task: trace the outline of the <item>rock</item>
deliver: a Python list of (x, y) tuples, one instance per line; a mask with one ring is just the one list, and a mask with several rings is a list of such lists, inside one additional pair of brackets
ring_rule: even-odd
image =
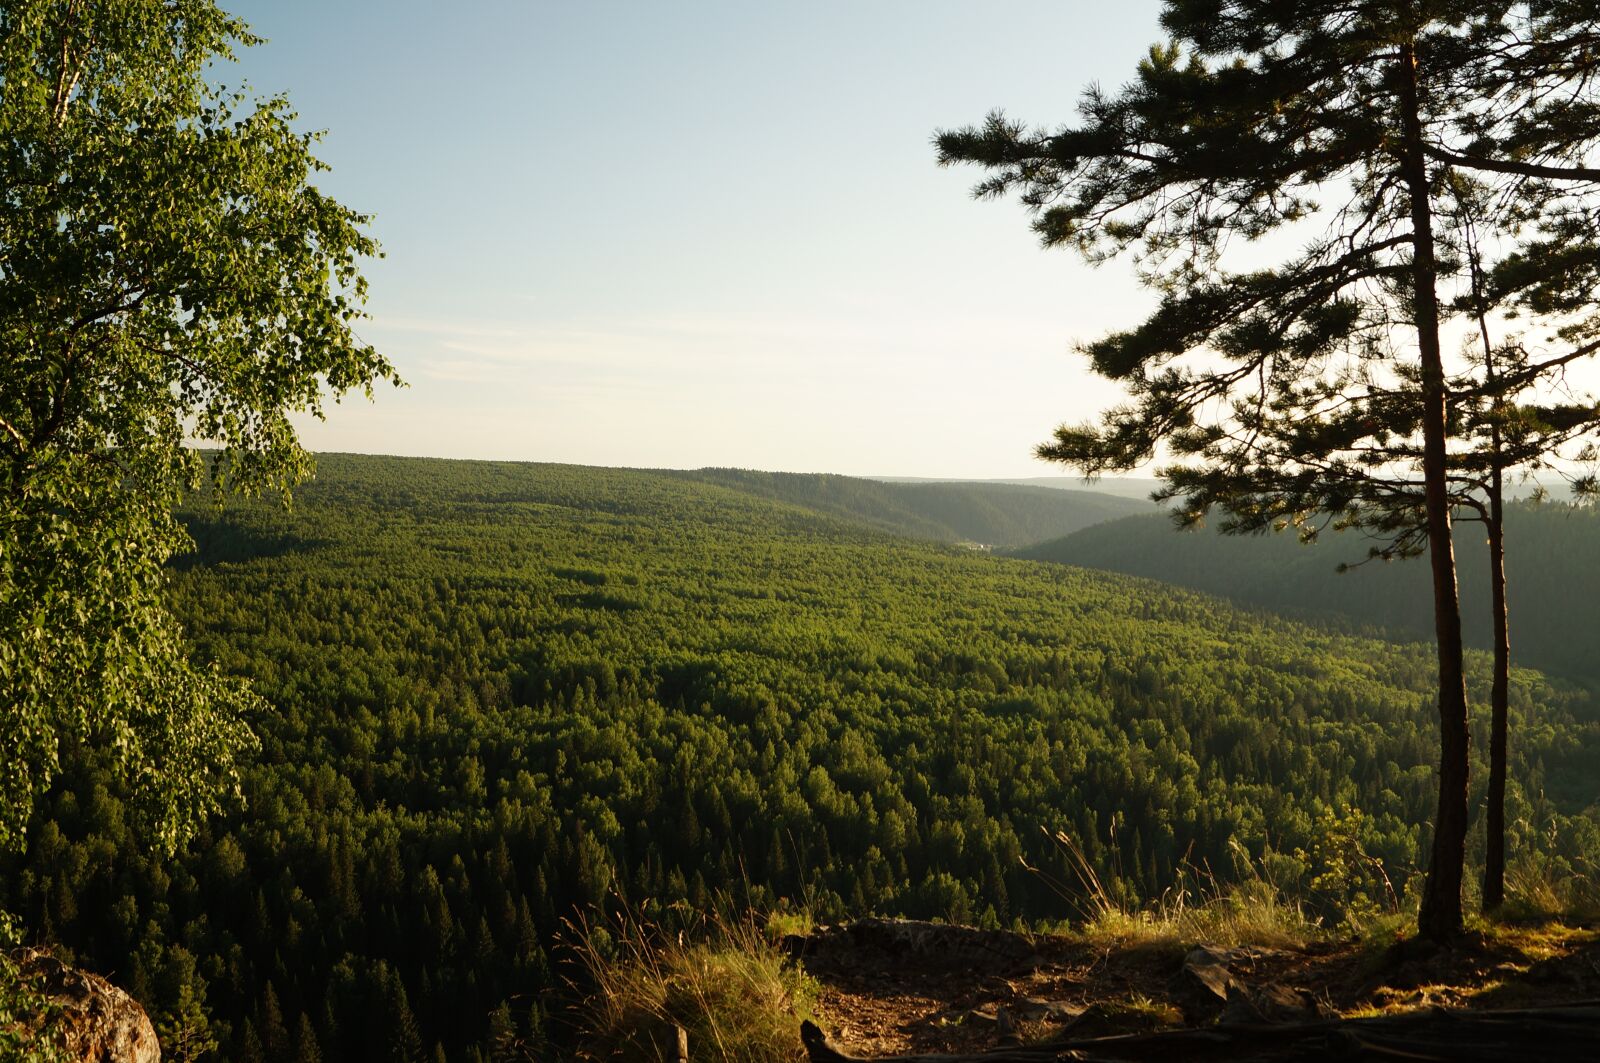
[(1236, 950), (1222, 948), (1209, 945), (1201, 945), (1190, 950), (1186, 955), (1184, 961), (1184, 966), (1219, 966), (1226, 967), (1237, 958)]
[(996, 1021), (997, 1045), (1004, 1047), (1014, 1046), (1020, 1043), (1015, 1025), (1010, 1015), (1004, 1007), (998, 1007)]
[(1247, 990), (1237, 989), (1230, 992), (1218, 1023), (1227, 1025), (1275, 1024), (1313, 1021), (1325, 1017), (1324, 1010), (1309, 992), (1280, 985), (1271, 985)]
[(1235, 971), (1242, 969), (1251, 970), (1261, 961), (1284, 956), (1283, 950), (1260, 946), (1243, 946), (1228, 948), (1204, 944), (1193, 949), (1186, 955), (1185, 962), (1196, 964), (1219, 964)]
[(1028, 1021), (1047, 1020), (1055, 1022), (1069, 1022), (1078, 1018), (1085, 1010), (1083, 1006), (1067, 1000), (1046, 1000), (1031, 998), (1024, 998), (1013, 1004), (1019, 1016)]
[(1074, 1040), (1139, 1033), (1161, 1028), (1174, 1020), (1161, 1011), (1150, 1009), (1135, 1009), (1109, 1005), (1102, 1000), (1089, 1004), (1055, 1032), (1055, 1039), (1070, 1039)]
[(1244, 992), (1244, 987), (1229, 969), (1227, 951), (1203, 947), (1192, 950), (1186, 957), (1182, 967), (1172, 984), (1172, 995), (1189, 1022), (1207, 1022), (1220, 1015), (1232, 994)]
[(1067, 1021), (1056, 1035), (1061, 1038), (1071, 1037), (1076, 1039), (1089, 1038), (1124, 1032), (1106, 1007), (1102, 1002), (1093, 1002), (1088, 1005), (1078, 1014)]
[(58, 1009), (43, 1034), (54, 1038), (66, 1049), (66, 1058), (74, 1063), (160, 1063), (160, 1050), (152, 1023), (142, 1007), (126, 993), (99, 976), (70, 967), (43, 952), (23, 948), (14, 957), (22, 977), (33, 980), (34, 987)]

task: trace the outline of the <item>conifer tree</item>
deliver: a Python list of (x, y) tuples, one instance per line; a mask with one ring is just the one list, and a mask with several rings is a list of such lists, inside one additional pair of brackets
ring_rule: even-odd
[[(238, 1039), (238, 1047), (234, 1058), (240, 1063), (268, 1063), (269, 1058), (265, 1053), (258, 1035), (252, 1022), (247, 1018)], [(163, 1038), (162, 1044), (170, 1049), (170, 1043)]]
[(291, 1053), (290, 1036), (275, 988), (270, 979), (266, 985), (260, 1009), (258, 1030), (262, 1045), (268, 1057), (274, 1059), (288, 1059)]
[(295, 1063), (323, 1063), (319, 1042), (309, 1016), (302, 1011), (298, 1020), (295, 1038)]
[[(1163, 452), (1174, 463), (1163, 471), (1189, 520), (1220, 506), (1234, 529), (1322, 520), (1368, 502), (1374, 444), (1414, 440), (1414, 475), (1403, 488), (1431, 562), (1438, 657), (1440, 736), (1439, 800), (1418, 928), (1432, 940), (1459, 932), (1467, 823), (1468, 735), (1460, 614), (1453, 547), (1451, 478), (1462, 395), (1486, 395), (1483, 385), (1455, 391), (1444, 348), (1456, 296), (1468, 283), (1437, 220), (1450, 171), (1498, 182), (1501, 209), (1483, 221), (1499, 258), (1489, 270), (1509, 306), (1558, 318), (1561, 349), (1496, 378), (1499, 394), (1545, 384), (1566, 364), (1600, 350), (1592, 305), (1595, 242), (1581, 231), (1595, 211), (1585, 194), (1600, 173), (1586, 164), (1600, 134), (1590, 81), (1600, 66), (1600, 23), (1591, 5), (1395, 0), (1353, 7), (1324, 0), (1167, 0), (1161, 20), (1173, 43), (1153, 48), (1131, 84), (1116, 94), (1089, 89), (1079, 126), (1035, 132), (994, 113), (983, 126), (938, 135), (941, 163), (974, 163), (992, 170), (979, 195), (1019, 193), (1046, 245), (1073, 247), (1092, 262), (1135, 253), (1141, 278), (1161, 295), (1145, 322), (1083, 346), (1096, 373), (1123, 383), (1131, 399), (1092, 424), (1061, 427), (1039, 453), (1092, 474), (1135, 467)], [(1237, 268), (1229, 243), (1300, 247), (1274, 267)], [(1321, 500), (1316, 509), (1284, 505), (1306, 497)], [(1535, 260), (1558, 251), (1554, 267)]]
[(382, 1012), (387, 1058), (394, 1063), (422, 1063), (424, 1049), (420, 1028), (411, 1007), (404, 984), (398, 971), (385, 967), (379, 971), (384, 1002)]

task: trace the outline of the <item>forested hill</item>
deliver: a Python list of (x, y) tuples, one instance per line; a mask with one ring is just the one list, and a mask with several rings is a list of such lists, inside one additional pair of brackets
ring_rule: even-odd
[[(187, 515), (202, 550), (172, 576), (171, 601), (206, 659), (253, 680), (267, 707), (251, 722), (262, 744), (243, 781), (243, 799), (173, 860), (143, 845), (119, 781), (79, 747), (66, 747), (62, 782), (41, 802), (25, 855), (0, 859), (0, 903), (68, 957), (109, 972), (148, 1006), (167, 1044), (218, 1044), (215, 1059), (488, 1062), (561, 1031), (548, 1014), (574, 973), (561, 946), (566, 918), (625, 899), (649, 917), (708, 907), (719, 890), (743, 903), (809, 905), (822, 920), (869, 912), (1002, 924), (1075, 915), (1053, 881), (1074, 881), (1040, 827), (1069, 831), (1103, 879), (1124, 896), (1155, 896), (1172, 884), (1184, 858), (1227, 875), (1241, 851), (1328, 918), (1379, 889), (1366, 864), (1331, 866), (1357, 840), (1402, 888), (1425, 860), (1436, 748), (1432, 653), (1287, 622), (1149, 581), (903, 539), (721, 485), (651, 473), (574, 467), (327, 456), (290, 511), (268, 504)], [(1538, 845), (1565, 868), (1600, 849), (1600, 727), (1587, 697), (1519, 671), (1512, 691), (1511, 852)], [(1475, 656), (1471, 682), (1482, 693), (1487, 663)]]
[(1052, 475), (1018, 478), (974, 479), (941, 479), (937, 478), (882, 476), (873, 478), (889, 483), (912, 484), (985, 484), (1022, 486), (1111, 496), (1146, 503), (1143, 508), (1148, 511), (1153, 493), (1161, 487), (1161, 480), (1151, 477), (1105, 476), (1089, 481), (1079, 476), (1065, 475)]
[(1090, 490), (1071, 490), (982, 482), (931, 482), (897, 483), (828, 474), (776, 473), (724, 468), (712, 468), (667, 474), (728, 486), (748, 493), (794, 504), (907, 537), (1002, 547), (1017, 547), (1064, 535), (1098, 523), (1151, 509), (1148, 502)]
[[(1341, 573), (1338, 564), (1363, 561), (1370, 544), (1356, 533), (1326, 534), (1315, 545), (1301, 545), (1294, 535), (1226, 536), (1210, 531), (1181, 532), (1162, 514), (1124, 518), (1016, 551), (1018, 557), (1061, 562), (1141, 576), (1225, 596), (1235, 601), (1304, 617), (1337, 616), (1382, 628), (1403, 640), (1432, 637), (1431, 578), (1425, 561), (1371, 562)], [(1514, 661), (1592, 683), (1600, 682), (1600, 513), (1563, 504), (1522, 502), (1507, 507), (1506, 563)], [(1487, 551), (1480, 523), (1462, 522), (1456, 526), (1458, 573), (1463, 599), (1465, 636), (1470, 646), (1491, 646)]]

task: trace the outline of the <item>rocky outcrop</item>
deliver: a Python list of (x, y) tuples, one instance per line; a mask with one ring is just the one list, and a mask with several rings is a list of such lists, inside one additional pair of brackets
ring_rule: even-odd
[(1178, 974), (1169, 985), (1169, 991), (1188, 1022), (1197, 1024), (1218, 1021), (1227, 1024), (1305, 1022), (1327, 1017), (1327, 1012), (1313, 995), (1305, 990), (1241, 977), (1241, 973), (1252, 973), (1259, 962), (1283, 955), (1275, 950), (1253, 947), (1227, 949), (1201, 945), (1188, 953)]
[(97, 975), (69, 967), (46, 953), (25, 949), (14, 955), (22, 976), (32, 982), (35, 989), (46, 997), (53, 1009), (46, 1026), (36, 1033), (53, 1038), (66, 1049), (66, 1059), (81, 1063), (159, 1063), (160, 1051), (153, 1025), (142, 1007), (128, 994)]

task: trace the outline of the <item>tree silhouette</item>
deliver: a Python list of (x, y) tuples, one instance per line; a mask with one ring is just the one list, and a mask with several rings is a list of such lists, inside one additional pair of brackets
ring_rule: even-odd
[[(1093, 424), (1061, 427), (1039, 453), (1092, 474), (1138, 466), (1164, 450), (1172, 464), (1163, 471), (1190, 520), (1220, 506), (1238, 531), (1288, 522), (1314, 533), (1322, 520), (1370, 504), (1375, 472), (1393, 461), (1396, 441), (1414, 447), (1415, 478), (1404, 485), (1401, 509), (1416, 504), (1432, 575), (1441, 731), (1438, 804), (1418, 928), (1434, 940), (1459, 932), (1467, 821), (1468, 723), (1452, 530), (1452, 444), (1460, 436), (1444, 345), (1455, 294), (1471, 282), (1436, 221), (1448, 171), (1500, 179), (1501, 207), (1482, 221), (1499, 256), (1489, 272), (1519, 307), (1565, 313), (1559, 334), (1567, 349), (1496, 377), (1501, 394), (1547, 382), (1566, 364), (1595, 352), (1593, 309), (1576, 280), (1594, 273), (1593, 240), (1552, 269), (1537, 260), (1560, 233), (1572, 240), (1594, 210), (1583, 194), (1600, 174), (1585, 163), (1600, 133), (1589, 80), (1600, 66), (1594, 11), (1578, 3), (1391, 2), (1353, 6), (1318, 0), (1169, 0), (1161, 20), (1173, 43), (1153, 48), (1131, 84), (1115, 94), (1089, 89), (1079, 126), (1036, 133), (995, 113), (982, 126), (938, 134), (941, 163), (973, 163), (991, 170), (978, 195), (1019, 194), (1046, 245), (1070, 246), (1095, 263), (1133, 252), (1141, 278), (1161, 295), (1158, 307), (1138, 326), (1083, 346), (1095, 372), (1123, 383), (1131, 399)], [(1276, 267), (1236, 267), (1237, 244), (1257, 241), (1282, 255)], [(1318, 498), (1319, 510), (1289, 503)]]

